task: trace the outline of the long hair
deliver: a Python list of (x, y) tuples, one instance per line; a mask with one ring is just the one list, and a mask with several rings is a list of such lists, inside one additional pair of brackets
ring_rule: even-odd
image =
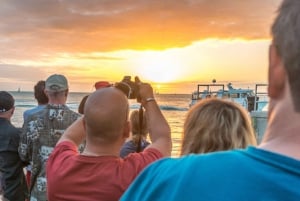
[[(140, 126), (139, 114), (139, 110), (135, 110), (131, 112), (130, 117), (130, 123), (131, 127), (132, 139), (135, 144), (138, 144), (139, 137), (146, 138), (149, 131), (146, 117), (145, 112), (143, 114), (143, 119), (141, 129), (139, 128)], [(142, 136), (139, 136), (140, 135)]]
[(244, 148), (250, 145), (256, 145), (256, 140), (250, 117), (248, 115), (247, 111), (241, 106), (236, 103), (229, 101), (213, 98), (202, 100), (191, 108), (187, 115), (186, 119), (184, 123), (183, 139), (181, 155), (192, 153), (203, 153), (240, 148)]

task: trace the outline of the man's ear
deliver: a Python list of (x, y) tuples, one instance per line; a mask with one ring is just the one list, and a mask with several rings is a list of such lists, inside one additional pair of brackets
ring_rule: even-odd
[(49, 99), (49, 95), (47, 90), (45, 89), (44, 88), (44, 93)]
[(83, 128), (86, 134), (86, 124), (84, 115), (82, 119), (83, 127)]
[(282, 94), (284, 89), (286, 78), (286, 73), (284, 65), (284, 63), (276, 48), (274, 44), (271, 44), (269, 48), (269, 60), (268, 79), (268, 91), (269, 97), (275, 99), (279, 98)]

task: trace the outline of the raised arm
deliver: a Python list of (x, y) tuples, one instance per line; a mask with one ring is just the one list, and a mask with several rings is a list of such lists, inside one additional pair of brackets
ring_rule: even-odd
[(69, 141), (77, 145), (78, 146), (82, 143), (85, 138), (86, 134), (85, 132), (84, 125), (83, 117), (81, 117), (77, 120), (66, 129), (64, 133), (60, 139), (57, 144), (64, 141)]
[(146, 111), (146, 117), (149, 129), (149, 135), (152, 142), (153, 143), (146, 148), (154, 148), (158, 150), (165, 156), (170, 156), (172, 147), (171, 134), (170, 128), (158, 105), (157, 104), (156, 100), (154, 98), (153, 90), (150, 84), (144, 83), (139, 83), (140, 101)]

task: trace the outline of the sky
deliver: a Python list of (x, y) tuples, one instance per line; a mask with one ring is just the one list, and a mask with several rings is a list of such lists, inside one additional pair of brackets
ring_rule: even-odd
[(268, 47), (271, 40), (270, 27), (276, 15), (276, 11), (282, 0), (110, 0), (1, 0), (0, 7), (0, 90), (14, 91), (19, 88), (23, 91), (33, 91), (34, 84), (40, 80), (45, 80), (53, 73), (65, 75), (69, 82), (70, 91), (90, 92), (94, 90), (93, 84), (98, 81), (120, 82), (124, 75), (139, 76), (142, 81), (151, 83), (155, 91), (162, 93), (190, 93), (196, 88), (196, 84), (210, 82), (215, 78), (217, 82), (248, 83), (267, 83), (268, 53)]

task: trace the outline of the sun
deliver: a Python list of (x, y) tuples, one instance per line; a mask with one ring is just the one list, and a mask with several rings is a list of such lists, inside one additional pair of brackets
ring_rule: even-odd
[(180, 76), (181, 74), (181, 70), (183, 67), (179, 59), (172, 55), (165, 52), (147, 52), (139, 58), (138, 59), (137, 63), (138, 67), (138, 74), (145, 79), (158, 83), (165, 83), (177, 80)]

